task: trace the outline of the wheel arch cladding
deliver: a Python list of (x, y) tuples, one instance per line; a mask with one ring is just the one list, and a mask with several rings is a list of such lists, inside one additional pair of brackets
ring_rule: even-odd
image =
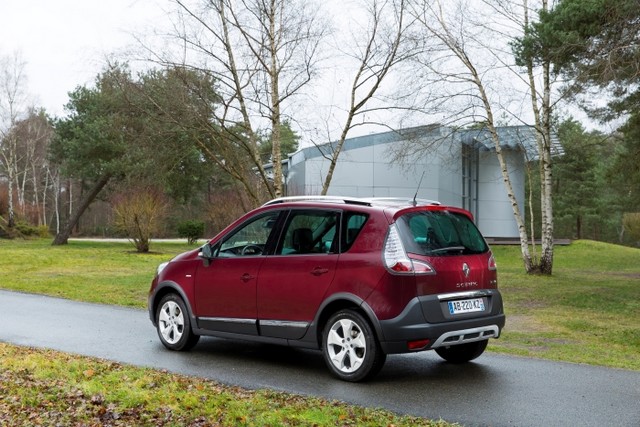
[(185, 293), (180, 286), (173, 282), (164, 282), (159, 284), (153, 297), (152, 305), (151, 309), (153, 324), (156, 325), (157, 321), (156, 317), (158, 308), (161, 301), (166, 295), (173, 293), (179, 296), (183, 301), (187, 309), (190, 321), (190, 326), (192, 330), (197, 326), (195, 316), (189, 300)]
[(373, 310), (362, 299), (350, 294), (336, 295), (328, 301), (322, 306), (316, 321), (317, 326), (316, 331), (316, 338), (319, 348), (322, 348), (323, 332), (330, 317), (334, 314), (341, 310), (350, 309), (360, 313), (369, 323), (379, 342), (383, 340), (382, 330)]

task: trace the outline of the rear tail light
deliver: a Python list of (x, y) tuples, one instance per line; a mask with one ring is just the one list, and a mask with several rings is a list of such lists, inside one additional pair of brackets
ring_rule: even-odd
[(385, 265), (389, 271), (395, 274), (435, 274), (435, 270), (427, 262), (414, 260), (410, 259), (407, 255), (395, 224), (390, 226), (384, 250), (384, 259)]
[(423, 261), (412, 260), (412, 262), (414, 269), (415, 274), (436, 274), (436, 272), (434, 268), (430, 265), (427, 262)]
[(488, 269), (494, 271), (492, 270), (497, 270), (497, 265), (494, 257), (492, 253), (488, 261)]
[(398, 232), (397, 228), (394, 224), (390, 226), (388, 235), (385, 244), (384, 255), (384, 259), (386, 267), (393, 272), (398, 273), (413, 273), (413, 266), (411, 261), (406, 254)]

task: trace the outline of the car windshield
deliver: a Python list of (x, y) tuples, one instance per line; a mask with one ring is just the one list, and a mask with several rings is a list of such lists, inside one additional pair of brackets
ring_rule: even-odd
[(403, 241), (407, 252), (423, 255), (434, 256), (441, 256), (465, 254), (477, 254), (486, 252), (488, 247), (480, 232), (470, 219), (463, 214), (445, 211), (421, 211), (406, 214), (399, 218), (397, 222), (400, 228)]

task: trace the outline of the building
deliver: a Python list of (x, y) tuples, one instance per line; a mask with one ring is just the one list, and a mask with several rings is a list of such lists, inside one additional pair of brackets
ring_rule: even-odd
[[(437, 200), (444, 204), (466, 208), (472, 212), (481, 231), (485, 236), (495, 238), (515, 238), (519, 236), (511, 205), (504, 186), (501, 170), (489, 132), (484, 129), (457, 130), (439, 125), (430, 125), (357, 137), (346, 140), (336, 166), (329, 190), (327, 195), (363, 197), (414, 197)], [(320, 194), (330, 163), (329, 159), (332, 152), (332, 142), (323, 145), (304, 148), (290, 155), (284, 166), (287, 195), (307, 195)], [(508, 165), (511, 180), (519, 206), (524, 207), (526, 159), (533, 159), (536, 153), (535, 129), (525, 126), (498, 128), (503, 153)]]

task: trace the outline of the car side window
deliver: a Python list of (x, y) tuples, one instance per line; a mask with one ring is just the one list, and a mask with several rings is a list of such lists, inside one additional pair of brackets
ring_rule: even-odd
[(223, 257), (260, 255), (265, 252), (268, 240), (280, 213), (279, 211), (272, 211), (250, 220), (224, 239), (216, 256)]
[(345, 233), (343, 239), (342, 252), (347, 251), (352, 246), (367, 220), (369, 215), (363, 213), (357, 212), (346, 212), (344, 215), (344, 225)]
[(283, 237), (276, 251), (277, 255), (310, 254), (333, 253), (338, 251), (338, 243), (336, 238), (340, 214), (335, 211), (312, 210), (302, 211), (293, 210), (290, 214), (284, 229)]

